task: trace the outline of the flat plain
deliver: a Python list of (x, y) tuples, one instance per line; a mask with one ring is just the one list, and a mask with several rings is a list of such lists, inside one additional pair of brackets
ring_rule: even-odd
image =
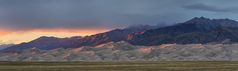
[(195, 61), (153, 61), (151, 62), (139, 61), (137, 62), (0, 62), (0, 71), (238, 71), (238, 62), (230, 61), (201, 61), (203, 62)]

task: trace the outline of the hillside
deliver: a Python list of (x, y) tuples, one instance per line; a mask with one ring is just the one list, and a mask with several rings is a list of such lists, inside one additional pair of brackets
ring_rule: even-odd
[(77, 48), (83, 46), (95, 46), (106, 43), (110, 42), (127, 41), (128, 39), (132, 39), (129, 37), (132, 36), (141, 32), (143, 32), (150, 29), (154, 29), (163, 26), (155, 26), (143, 25), (139, 25), (137, 26), (133, 26), (122, 29), (117, 29), (102, 33), (100, 33), (93, 35), (83, 37), (79, 36), (76, 36), (67, 38), (63, 38), (51, 37), (43, 36), (29, 42), (27, 42), (15, 45), (8, 48), (4, 50), (3, 51), (3, 52), (10, 51), (21, 51), (25, 49), (34, 48), (36, 48), (46, 50), (50, 50), (58, 48)]
[(173, 43), (182, 44), (195, 44), (218, 43), (229, 43), (238, 42), (238, 22), (228, 19), (210, 19), (202, 17), (198, 18), (199, 17), (196, 17), (192, 19), (183, 23), (181, 23), (171, 26), (160, 28), (148, 30), (142, 34), (134, 36), (135, 37), (128, 41), (135, 45), (152, 45), (169, 44)]

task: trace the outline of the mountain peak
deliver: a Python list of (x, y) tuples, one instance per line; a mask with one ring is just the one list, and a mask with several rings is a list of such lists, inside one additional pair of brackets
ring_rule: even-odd
[(206, 18), (202, 16), (203, 17), (195, 17), (190, 20), (184, 23), (195, 24), (199, 24), (206, 23), (212, 21), (211, 19), (207, 18)]
[(60, 38), (54, 37), (42, 36), (32, 41), (39, 41), (52, 40), (56, 40)]
[(42, 36), (37, 39), (46, 39), (55, 38), (57, 37), (49, 36)]
[(194, 17), (193, 19), (206, 20), (210, 20), (210, 19), (203, 16), (199, 17)]
[(208, 26), (213, 27), (219, 27), (217, 26), (224, 27), (238, 27), (238, 22), (237, 21), (226, 18), (224, 19), (212, 19), (208, 18), (201, 16), (203, 17), (195, 17), (190, 20), (183, 23), (181, 24), (194, 24), (198, 26), (202, 26), (205, 27), (203, 26), (210, 27)]

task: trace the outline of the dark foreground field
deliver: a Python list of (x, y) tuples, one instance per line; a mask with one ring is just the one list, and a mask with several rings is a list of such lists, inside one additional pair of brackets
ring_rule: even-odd
[(238, 71), (238, 62), (0, 62), (0, 71)]

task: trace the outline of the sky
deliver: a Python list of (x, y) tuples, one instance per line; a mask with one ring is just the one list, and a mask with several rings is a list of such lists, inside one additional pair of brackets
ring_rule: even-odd
[(113, 29), (142, 24), (152, 25), (161, 24), (166, 24), (170, 25), (188, 20), (194, 17), (198, 17), (202, 16), (210, 18), (229, 18), (234, 20), (238, 20), (238, 0), (176, 0), (0, 0), (0, 43), (16, 43), (27, 42), (31, 40), (35, 39), (41, 36), (53, 36), (60, 37), (81, 36), (85, 36), (107, 31)]

